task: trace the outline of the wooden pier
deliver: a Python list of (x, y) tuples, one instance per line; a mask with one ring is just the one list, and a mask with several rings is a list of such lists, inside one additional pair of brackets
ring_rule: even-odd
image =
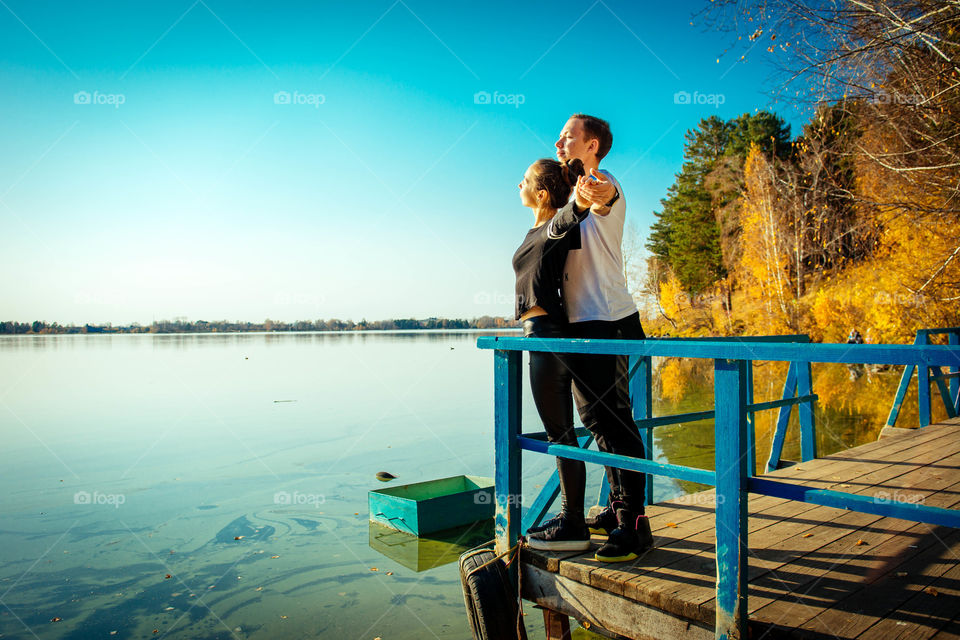
[[(920, 639), (960, 638), (960, 530), (760, 495), (749, 494), (749, 637)], [(554, 554), (523, 549), (521, 569), (523, 597), (546, 608), (630, 638), (713, 638), (716, 615), (715, 493), (711, 490), (647, 507), (656, 547), (627, 566), (595, 562), (592, 551), (581, 554)], [(960, 419), (953, 419), (766, 474), (765, 478), (778, 479), (818, 489), (830, 489), (872, 497), (877, 502), (913, 503), (948, 508), (960, 506)]]
[[(481, 337), (477, 346), (494, 351), (496, 552), (505, 556), (516, 548), (522, 531), (543, 517), (559, 488), (552, 477), (522, 515), (521, 452), (532, 452), (715, 486), (714, 490), (659, 504), (646, 497), (656, 545), (630, 566), (600, 564), (592, 560), (592, 553), (562, 556), (524, 551), (519, 566), (523, 596), (543, 606), (549, 640), (569, 636), (567, 615), (626, 637), (668, 640), (689, 636), (727, 640), (768, 637), (855, 638), (960, 638), (960, 327), (921, 330), (914, 345), (811, 344), (806, 336), (773, 336), (729, 339), (627, 340), (529, 339), (509, 337)], [(628, 356), (634, 419), (649, 456), (654, 427), (712, 419), (715, 439), (715, 471), (588, 449), (589, 433), (579, 429), (580, 447), (551, 443), (544, 433), (523, 430), (520, 407), (523, 350)], [(888, 424), (893, 425), (914, 370), (919, 374), (919, 430), (889, 430), (897, 435), (823, 458), (817, 452), (811, 367), (818, 363), (873, 364), (906, 367)], [(713, 361), (714, 409), (668, 416), (652, 416), (652, 357), (708, 359)], [(751, 372), (756, 361), (790, 362), (781, 400), (755, 402)], [(765, 474), (757, 475), (754, 416), (769, 409), (780, 411)], [(793, 406), (798, 409), (801, 463), (785, 467), (780, 456)], [(937, 386), (948, 420), (929, 425), (931, 385)], [(948, 345), (930, 345), (930, 335), (948, 335)]]

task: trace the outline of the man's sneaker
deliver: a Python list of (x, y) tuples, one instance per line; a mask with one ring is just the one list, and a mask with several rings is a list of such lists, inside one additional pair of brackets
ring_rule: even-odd
[(586, 524), (591, 534), (608, 535), (618, 527), (618, 523), (616, 513), (612, 508), (607, 507), (595, 516), (586, 518)]
[(527, 540), (529, 546), (533, 549), (552, 551), (584, 551), (590, 548), (590, 535), (586, 526), (582, 521), (578, 524), (571, 523), (567, 518), (560, 516), (551, 521), (550, 527), (528, 535)]
[(540, 532), (558, 525), (563, 516), (561, 513), (545, 521), (539, 525), (531, 527), (527, 529), (527, 535)]
[(641, 554), (653, 546), (653, 539), (648, 517), (640, 515), (636, 515), (625, 510), (617, 510), (619, 526), (611, 532), (606, 543), (595, 553), (595, 560), (602, 562), (624, 562), (634, 560)]

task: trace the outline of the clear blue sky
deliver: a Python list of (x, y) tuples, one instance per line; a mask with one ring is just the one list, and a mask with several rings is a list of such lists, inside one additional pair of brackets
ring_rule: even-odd
[[(511, 315), (513, 279), (510, 258), (533, 218), (518, 200), (516, 185), (532, 160), (553, 154), (553, 143), (570, 112), (585, 111), (610, 120), (616, 141), (604, 164), (623, 184), (630, 220), (644, 235), (682, 160), (683, 133), (711, 113), (725, 118), (777, 105), (772, 102), (763, 42), (739, 61), (741, 51), (721, 56), (730, 38), (689, 24), (702, 2), (640, 3), (624, 0), (572, 3), (383, 1), (344, 3), (187, 0), (62, 3), (43, 0), (1, 0), (0, 5), (0, 136), (3, 152), (0, 162), (0, 320), (127, 323), (177, 317), (236, 320)], [(701, 104), (675, 104), (678, 91), (687, 91)], [(784, 108), (777, 110), (797, 128), (803, 117)]]

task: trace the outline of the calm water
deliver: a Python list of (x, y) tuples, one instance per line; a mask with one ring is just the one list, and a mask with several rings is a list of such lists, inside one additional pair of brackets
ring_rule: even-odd
[[(476, 333), (364, 334), (248, 334), (244, 335), (0, 337), (0, 427), (4, 444), (0, 457), (0, 638), (320, 638), (373, 639), (470, 638), (455, 563), (418, 571), (484, 538), (487, 531), (465, 531), (458, 546), (418, 545), (367, 525), (367, 491), (385, 486), (374, 478), (377, 471), (390, 471), (406, 483), (461, 474), (493, 476), (492, 353), (475, 349)], [(890, 404), (899, 372), (865, 373), (824, 366), (815, 369), (815, 392), (826, 391), (817, 413), (822, 453), (874, 439)], [(660, 365), (657, 413), (706, 408), (711, 404), (710, 370), (671, 361)], [(709, 422), (656, 430), (658, 458), (712, 469), (713, 441)], [(531, 454), (524, 458), (524, 486), (530, 497), (554, 467), (551, 459)], [(779, 397), (783, 370), (769, 364), (757, 374), (757, 400)], [(657, 498), (675, 497), (695, 487), (658, 479)], [(758, 422), (759, 458), (765, 458), (773, 415)], [(524, 401), (524, 423), (537, 424), (530, 396)], [(595, 495), (600, 471), (593, 471), (588, 496)], [(537, 612), (529, 608), (528, 629), (540, 624)], [(901, 417), (901, 426), (915, 422), (916, 408)], [(798, 447), (791, 434), (785, 454), (794, 456)]]

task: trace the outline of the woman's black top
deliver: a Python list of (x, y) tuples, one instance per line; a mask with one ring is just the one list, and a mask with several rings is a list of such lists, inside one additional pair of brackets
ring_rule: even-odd
[(568, 250), (580, 248), (579, 223), (589, 214), (590, 208), (581, 211), (571, 202), (558, 211), (550, 221), (529, 231), (524, 240), (513, 256), (513, 265), (516, 275), (516, 293), (515, 316), (517, 320), (534, 306), (540, 306), (553, 318), (561, 322), (566, 322), (566, 313), (561, 296), (561, 284)]

